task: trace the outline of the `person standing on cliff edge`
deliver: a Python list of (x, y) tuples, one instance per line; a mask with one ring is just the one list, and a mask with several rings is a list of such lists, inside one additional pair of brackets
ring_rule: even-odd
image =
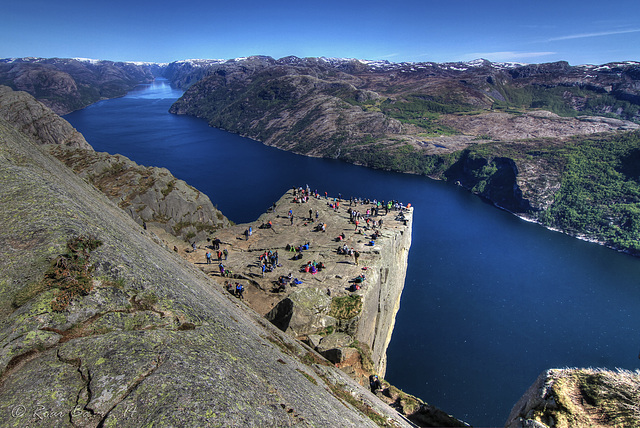
[(353, 253), (355, 261), (355, 265), (359, 265), (359, 261), (358, 261), (360, 254), (356, 249)]

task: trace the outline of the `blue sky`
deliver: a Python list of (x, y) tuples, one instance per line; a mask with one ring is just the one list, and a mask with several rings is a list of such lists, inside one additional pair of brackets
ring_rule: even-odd
[(421, 0), (380, 1), (376, 0), (272, 1), (193, 0), (184, 2), (120, 0), (21, 0), (3, 3), (0, 30), (0, 57), (77, 57), (123, 61), (169, 62), (188, 58), (215, 58), (224, 59), (261, 54), (278, 58), (290, 55), (354, 58), (374, 60), (449, 62), (483, 58), (493, 61), (509, 61), (537, 63), (565, 60), (572, 64), (600, 64), (617, 61), (640, 60), (640, 0), (619, 0), (608, 2), (585, 1)]

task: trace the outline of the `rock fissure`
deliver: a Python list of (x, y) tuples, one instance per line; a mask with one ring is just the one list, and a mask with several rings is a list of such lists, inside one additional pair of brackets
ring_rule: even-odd
[(113, 403), (110, 407), (103, 415), (97, 425), (97, 428), (101, 428), (105, 426), (105, 423), (112, 412), (117, 406), (128, 398), (144, 380), (150, 377), (162, 364), (167, 355), (163, 353), (159, 353), (154, 360), (149, 368), (134, 379), (125, 391)]
[(59, 348), (56, 352), (57, 359), (61, 362), (73, 366), (78, 374), (82, 382), (82, 386), (77, 392), (75, 400), (75, 405), (68, 411), (69, 421), (72, 426), (78, 426), (75, 420), (78, 409), (82, 409), (82, 411), (88, 412), (90, 415), (95, 416), (93, 409), (89, 408), (88, 405), (91, 401), (92, 397), (91, 384), (91, 373), (89, 368), (86, 368), (83, 372), (82, 365), (82, 361), (80, 357), (72, 358), (64, 358), (60, 353)]

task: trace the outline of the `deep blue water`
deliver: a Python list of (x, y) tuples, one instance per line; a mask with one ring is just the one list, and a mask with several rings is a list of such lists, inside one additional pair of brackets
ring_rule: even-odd
[(640, 260), (590, 243), (580, 241), (521, 220), (486, 203), (458, 187), (422, 177), (370, 170), (336, 161), (308, 158), (267, 147), (257, 142), (209, 127), (203, 120), (166, 113), (172, 103), (182, 94), (159, 80), (118, 99), (104, 101), (64, 117), (99, 151), (122, 154), (143, 165), (165, 167), (206, 194), (230, 219), (238, 223), (254, 220), (293, 185), (303, 185), (334, 195), (397, 199), (415, 206), (412, 245), (406, 283), (389, 351), (386, 379), (407, 392), (415, 395), (476, 426), (503, 426), (511, 408), (540, 373), (548, 368), (580, 366), (637, 369), (640, 346)]

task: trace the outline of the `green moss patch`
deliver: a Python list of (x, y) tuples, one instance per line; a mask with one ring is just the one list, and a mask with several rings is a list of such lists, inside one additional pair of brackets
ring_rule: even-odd
[(337, 319), (341, 319), (345, 320), (350, 319), (358, 315), (362, 309), (362, 298), (358, 295), (349, 295), (351, 296), (338, 297), (332, 298), (329, 315)]

